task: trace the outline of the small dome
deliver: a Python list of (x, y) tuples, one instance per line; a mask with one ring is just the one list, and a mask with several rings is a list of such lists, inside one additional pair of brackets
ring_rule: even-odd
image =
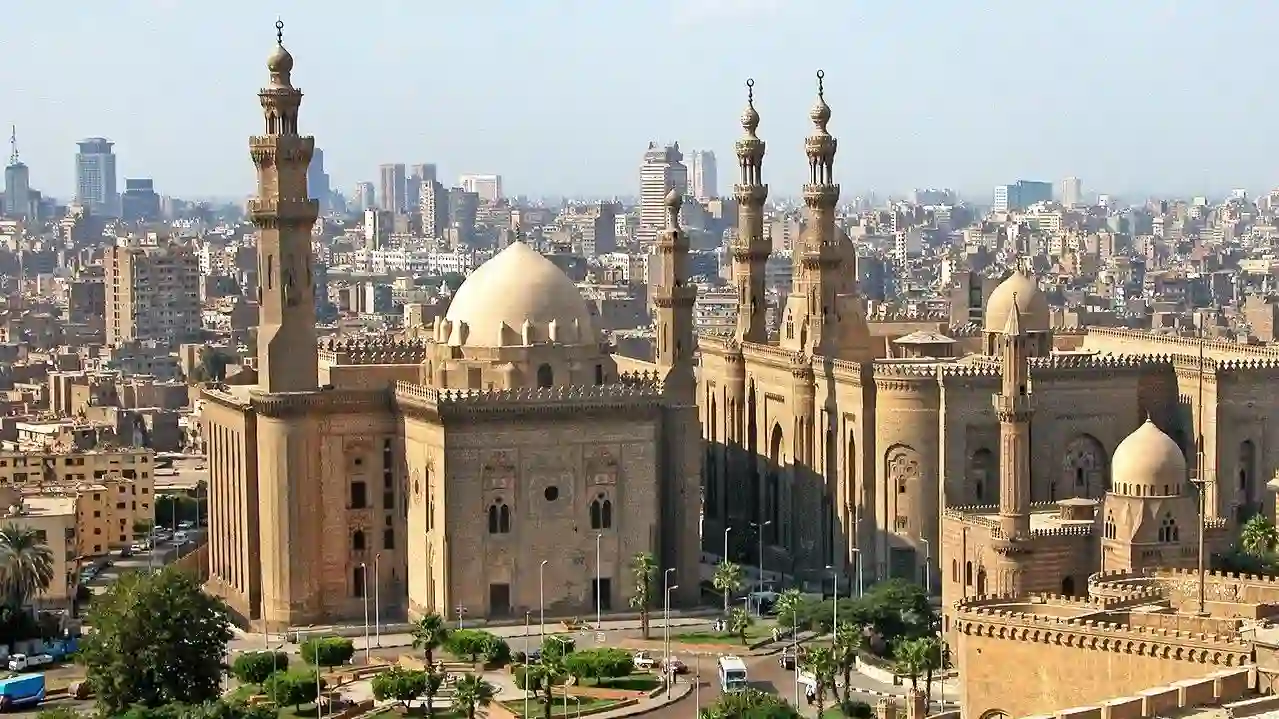
[(1112, 463), (1112, 479), (1115, 484), (1124, 483), (1160, 487), (1166, 486), (1179, 487), (1186, 481), (1186, 463), (1183, 453), (1174, 440), (1157, 427), (1151, 420), (1147, 419), (1141, 426), (1121, 442), (1114, 452)]
[(551, 322), (569, 333), (569, 344), (587, 344), (597, 341), (594, 320), (579, 290), (563, 271), (548, 259), (522, 242), (514, 242), (474, 271), (457, 291), (445, 316), (446, 321), (466, 326), (464, 346), (493, 347), (505, 344), (499, 340), (505, 332), (520, 333), (527, 322), (543, 336)]
[(277, 44), (269, 56), (267, 62), (267, 66), (270, 73), (275, 74), (286, 74), (292, 72), (294, 61), (292, 56), (282, 44)]
[(1019, 269), (1002, 282), (992, 293), (987, 303), (984, 318), (985, 332), (1002, 332), (1007, 323), (1015, 299), (1022, 325), (1022, 330), (1028, 332), (1042, 332), (1050, 330), (1051, 320), (1047, 300), (1034, 279), (1026, 275)]

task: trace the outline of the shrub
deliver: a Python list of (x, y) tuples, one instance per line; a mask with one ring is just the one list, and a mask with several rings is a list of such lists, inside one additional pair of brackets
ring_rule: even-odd
[(599, 648), (575, 652), (568, 656), (565, 661), (568, 672), (579, 679), (590, 678), (599, 679), (620, 677), (629, 675), (634, 669), (633, 658), (628, 652), (615, 648)]
[(483, 647), (482, 656), (486, 664), (493, 665), (503, 665), (510, 661), (511, 655), (511, 651), (509, 645), (505, 639), (496, 635), (490, 634), (485, 639), (484, 649)]
[(463, 629), (452, 631), (445, 645), (449, 652), (458, 657), (467, 657), (472, 662), (476, 662), (482, 656), (487, 657), (488, 651), (494, 648), (493, 640), (504, 641), (489, 632), (473, 629)]
[(867, 702), (849, 699), (840, 702), (840, 711), (847, 717), (854, 719), (870, 719), (874, 714), (872, 706)]
[(315, 637), (306, 640), (301, 646), (301, 654), (305, 662), (316, 666), (333, 667), (348, 662), (353, 656), (355, 651), (353, 643), (350, 639), (342, 637)]
[(311, 669), (307, 670), (289, 670), (277, 672), (269, 677), (263, 684), (263, 692), (278, 706), (296, 706), (315, 701), (317, 697), (317, 688), (321, 690), (325, 687), (324, 679), (320, 679), (318, 688), (317, 681), (318, 670)]
[(574, 652), (576, 646), (575, 641), (571, 636), (563, 634), (553, 634), (546, 637), (543, 641), (541, 647), (542, 655), (549, 658), (566, 656)]
[(427, 675), (425, 671), (411, 670), (398, 667), (394, 667), (379, 674), (372, 679), (371, 685), (374, 697), (380, 701), (394, 700), (405, 704), (425, 693), (427, 688)]
[(247, 684), (261, 684), (275, 672), (287, 669), (289, 665), (289, 655), (284, 652), (256, 651), (242, 654), (235, 658), (231, 668), (231, 673), (241, 682)]

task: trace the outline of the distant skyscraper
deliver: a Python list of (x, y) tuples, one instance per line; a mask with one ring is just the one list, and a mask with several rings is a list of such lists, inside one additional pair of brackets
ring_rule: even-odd
[(31, 213), (30, 200), (30, 180), (28, 167), (20, 161), (16, 141), (16, 128), (11, 128), (11, 156), (5, 171), (4, 204), (3, 208), (5, 216), (18, 219), (25, 218)]
[(997, 186), (994, 191), (994, 200), (993, 209), (997, 212), (1022, 211), (1034, 203), (1051, 201), (1053, 197), (1053, 185), (1049, 182), (1018, 180), (1015, 184)]
[(688, 194), (688, 169), (683, 163), (683, 156), (677, 143), (660, 148), (657, 143), (650, 142), (640, 169), (640, 213), (639, 224), (636, 230), (636, 240), (643, 245), (651, 245), (666, 223), (666, 197), (672, 189), (677, 189), (680, 194)]
[(154, 191), (153, 180), (148, 178), (139, 178), (135, 179), (125, 178), (125, 190), (121, 196), (121, 218), (127, 222), (147, 222), (159, 219), (161, 214), (161, 205), (160, 196)]
[(406, 174), (405, 164), (384, 164), (379, 167), (380, 184), (378, 200), (380, 208), (385, 211), (394, 212), (402, 212), (405, 208)]
[(405, 195), (406, 213), (421, 215), (421, 195), (423, 183), (435, 181), (437, 173), (436, 165), (427, 163), (408, 165), (408, 176), (406, 180), (406, 190)]
[(96, 215), (111, 217), (118, 216), (118, 203), (116, 157), (113, 152), (113, 143), (104, 138), (96, 137), (86, 139), (78, 143), (79, 150), (76, 156), (76, 200)]
[(429, 238), (436, 239), (442, 237), (444, 230), (448, 223), (449, 211), (449, 192), (440, 182), (433, 180), (424, 180), (421, 185), (418, 203), (420, 215), (420, 225), (422, 234)]
[(695, 151), (690, 153), (688, 167), (690, 188), (694, 198), (700, 201), (710, 200), (718, 197), (718, 189), (717, 166), (715, 154), (711, 151)]
[(376, 196), (373, 183), (369, 182), (361, 182), (356, 185), (354, 196), (352, 200), (356, 211), (362, 211), (372, 208), (376, 206)]
[(1076, 177), (1066, 177), (1062, 183), (1062, 191), (1061, 200), (1062, 204), (1068, 207), (1083, 204), (1082, 185), (1082, 181)]
[(313, 153), (307, 172), (307, 184), (309, 199), (314, 199), (318, 201), (321, 213), (331, 209), (331, 189), (330, 178), (324, 167), (324, 157), (322, 149), (316, 148)]
[(438, 170), (436, 165), (432, 163), (421, 163), (409, 166), (409, 173), (410, 177), (415, 177), (422, 181), (438, 181)]
[(468, 174), (461, 177), (459, 181), (459, 186), (466, 191), (476, 194), (480, 201), (492, 203), (503, 197), (501, 176), (490, 174)]

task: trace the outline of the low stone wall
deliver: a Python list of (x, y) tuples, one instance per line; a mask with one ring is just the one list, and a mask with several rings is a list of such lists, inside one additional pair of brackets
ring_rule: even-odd
[(207, 541), (176, 560), (170, 565), (190, 574), (202, 583), (209, 579), (209, 546)]
[(1192, 709), (1227, 704), (1250, 697), (1254, 671), (1251, 667), (1218, 672), (1202, 678), (1179, 681), (1170, 685), (1146, 689), (1133, 696), (1112, 698), (1093, 705), (1063, 709), (1053, 714), (1037, 715), (1029, 719), (1152, 719)]

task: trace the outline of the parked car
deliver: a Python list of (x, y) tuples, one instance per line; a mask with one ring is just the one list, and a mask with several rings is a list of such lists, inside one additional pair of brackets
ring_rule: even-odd
[(669, 657), (665, 666), (667, 672), (673, 675), (687, 674), (690, 670), (687, 664), (678, 658), (676, 657)]
[(633, 662), (636, 669), (647, 671), (654, 669), (657, 665), (658, 661), (645, 651), (639, 651), (633, 657)]
[(793, 645), (788, 647), (779, 655), (778, 662), (780, 667), (785, 670), (793, 670), (796, 665), (798, 655)]

